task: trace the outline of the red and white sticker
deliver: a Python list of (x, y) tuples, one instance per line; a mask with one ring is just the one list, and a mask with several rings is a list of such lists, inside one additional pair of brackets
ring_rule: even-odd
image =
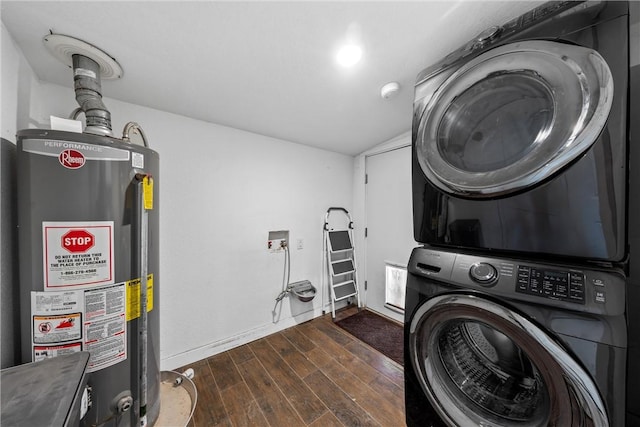
[(89, 322), (85, 322), (84, 326), (85, 340), (85, 349), (91, 353), (91, 355), (87, 369), (87, 372), (94, 372), (113, 365), (127, 359), (126, 324), (124, 312), (119, 316), (113, 317), (107, 317)]
[(71, 169), (78, 169), (85, 165), (86, 160), (82, 152), (72, 149), (64, 149), (59, 155), (59, 160), (60, 164), (66, 168)]
[(33, 361), (41, 360), (45, 358), (77, 351), (88, 351), (90, 355), (87, 372), (95, 372), (123, 361), (127, 359), (126, 293), (124, 282), (90, 289), (55, 291), (31, 291), (32, 341)]
[(40, 361), (45, 359), (67, 354), (70, 354), (82, 351), (82, 345), (80, 342), (73, 343), (61, 345), (41, 346), (33, 346), (33, 361)]
[(114, 221), (95, 221), (93, 222), (43, 222), (43, 266), (44, 290), (77, 289), (93, 287), (97, 285), (105, 285), (114, 283), (115, 268), (114, 263)]
[(31, 291), (32, 342), (33, 362), (65, 354), (82, 351), (82, 344), (84, 300), (82, 291), (41, 292)]
[(116, 364), (127, 359), (127, 340), (125, 306), (126, 302), (125, 283), (118, 284), (84, 291), (85, 320), (83, 326), (83, 342), (85, 350), (91, 354), (86, 372), (94, 372)]
[(38, 344), (59, 343), (69, 341), (78, 340), (82, 338), (82, 317), (81, 313), (70, 313), (63, 315), (33, 315), (33, 343)]

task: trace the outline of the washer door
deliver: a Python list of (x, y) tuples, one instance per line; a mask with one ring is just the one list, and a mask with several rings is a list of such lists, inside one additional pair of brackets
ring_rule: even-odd
[(444, 294), (430, 299), (420, 307), (411, 321), (409, 342), (411, 361), (423, 390), (443, 421), (452, 426), (609, 426), (604, 404), (589, 374), (559, 345), (537, 326), (516, 312), (482, 297), (459, 294)]
[(417, 159), (425, 175), (436, 187), (450, 194), (471, 198), (482, 198), (500, 196), (523, 190), (554, 175), (586, 151), (595, 141), (605, 125), (612, 104), (613, 92), (613, 79), (607, 63), (596, 51), (578, 46), (546, 41), (527, 41), (506, 45), (490, 50), (473, 59), (450, 76), (434, 94), (421, 117), (415, 143)]

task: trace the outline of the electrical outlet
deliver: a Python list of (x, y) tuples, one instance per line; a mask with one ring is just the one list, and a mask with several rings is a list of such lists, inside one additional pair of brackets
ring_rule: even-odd
[(297, 248), (298, 250), (302, 250), (304, 247), (304, 240), (302, 238), (298, 238), (300, 239), (297, 239)]

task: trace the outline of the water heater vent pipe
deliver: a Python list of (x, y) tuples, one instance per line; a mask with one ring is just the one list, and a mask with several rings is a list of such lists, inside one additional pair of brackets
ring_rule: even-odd
[(102, 100), (102, 91), (100, 77), (100, 67), (95, 61), (88, 57), (78, 54), (72, 54), (73, 62), (74, 85), (76, 100), (85, 115), (86, 123), (85, 131), (89, 133), (112, 136), (111, 117), (110, 113)]
[(122, 77), (123, 73), (122, 69), (116, 60), (105, 52), (93, 45), (73, 37), (59, 34), (47, 34), (43, 39), (44, 44), (54, 57), (73, 69), (74, 77), (74, 87), (77, 101), (80, 107), (71, 114), (71, 118), (76, 119), (80, 112), (84, 112), (86, 120), (85, 132), (94, 134), (112, 136), (111, 118), (110, 113), (102, 101), (101, 79), (117, 79)]

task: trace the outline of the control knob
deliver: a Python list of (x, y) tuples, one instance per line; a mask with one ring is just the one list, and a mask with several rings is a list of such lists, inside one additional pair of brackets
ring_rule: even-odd
[(469, 271), (469, 274), (472, 280), (484, 286), (488, 286), (495, 282), (497, 278), (498, 274), (496, 268), (490, 264), (484, 262), (480, 262), (472, 265)]

